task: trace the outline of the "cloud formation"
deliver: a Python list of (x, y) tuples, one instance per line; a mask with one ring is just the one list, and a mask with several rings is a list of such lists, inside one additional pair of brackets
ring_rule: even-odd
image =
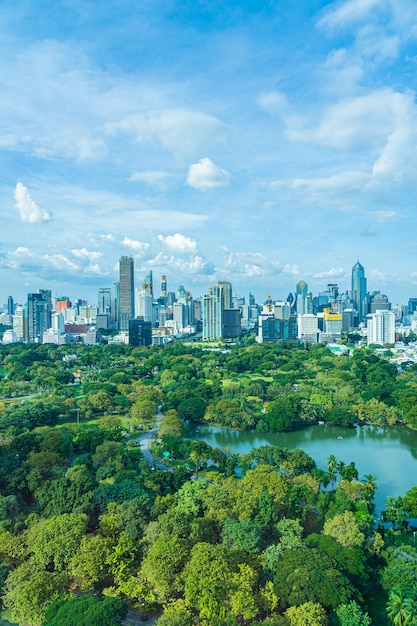
[(22, 222), (26, 222), (32, 224), (47, 222), (52, 220), (52, 213), (39, 207), (31, 197), (27, 188), (19, 181), (15, 187), (14, 196), (16, 203), (15, 205), (18, 210)]
[(206, 191), (210, 189), (225, 187), (230, 184), (230, 174), (225, 170), (220, 168), (214, 164), (212, 160), (206, 157), (201, 159), (196, 163), (192, 164), (189, 168), (188, 174), (186, 182), (190, 186), (201, 191)]
[(128, 237), (125, 237), (122, 242), (122, 245), (133, 249), (137, 252), (142, 254), (146, 252), (150, 247), (150, 244), (136, 240), (134, 240)]
[(163, 235), (158, 235), (158, 239), (166, 246), (170, 249), (179, 253), (195, 253), (197, 250), (197, 244), (195, 240), (189, 237), (183, 235), (179, 233), (175, 233), (175, 234), (164, 237)]

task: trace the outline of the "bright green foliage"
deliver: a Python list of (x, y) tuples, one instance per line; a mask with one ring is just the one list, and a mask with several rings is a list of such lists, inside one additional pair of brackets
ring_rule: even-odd
[(162, 616), (157, 621), (157, 626), (193, 626), (194, 622), (194, 617), (192, 612), (186, 605), (184, 599), (178, 599), (166, 604)]
[(151, 545), (147, 554), (142, 562), (141, 570), (143, 575), (153, 588), (160, 601), (165, 602), (179, 592), (182, 588), (181, 572), (187, 560), (189, 553), (186, 541), (174, 535), (162, 535)]
[(337, 515), (333, 518), (325, 522), (324, 527), (324, 533), (333, 537), (343, 546), (347, 548), (352, 547), (358, 547), (362, 546), (365, 537), (361, 531), (353, 513), (349, 511), (345, 511), (343, 514)]
[(413, 626), (417, 620), (417, 601), (411, 597), (407, 596), (399, 589), (395, 589), (390, 592), (387, 607), (387, 614), (393, 626)]
[(307, 602), (299, 606), (290, 607), (285, 613), (285, 615), (289, 621), (291, 626), (326, 626), (328, 622), (326, 612), (322, 606), (318, 603), (311, 602)]
[(119, 598), (106, 597), (102, 598), (95, 596), (85, 596), (73, 598), (66, 600), (59, 600), (51, 604), (46, 611), (45, 616), (44, 626), (119, 626), (126, 615), (128, 609), (126, 604)]
[(67, 566), (76, 551), (81, 540), (86, 531), (87, 523), (87, 516), (83, 514), (64, 514), (47, 519), (43, 519), (32, 525), (28, 531), (27, 538), (30, 551), (33, 553), (33, 562), (38, 569), (43, 568), (44, 569), (53, 565), (54, 570), (59, 571), (63, 571)]
[(343, 604), (336, 610), (336, 614), (338, 619), (338, 626), (372, 626), (372, 622), (370, 618), (367, 613), (364, 613), (360, 607), (355, 601), (352, 601), (347, 604)]
[(78, 548), (69, 564), (69, 572), (71, 576), (76, 582), (81, 590), (86, 591), (92, 590), (95, 584), (102, 580), (107, 572), (106, 561), (111, 549), (111, 540), (98, 536), (91, 537), (84, 536)]
[(223, 618), (230, 614), (246, 619), (253, 618), (257, 611), (254, 599), (254, 587), (257, 580), (257, 573), (248, 565), (238, 562), (239, 552), (227, 549), (224, 545), (212, 545), (204, 542), (195, 545), (192, 550), (190, 559), (185, 568), (184, 574), (185, 582), (185, 598), (187, 605), (199, 611), (200, 617), (209, 620), (218, 617)]
[(33, 561), (26, 561), (10, 573), (5, 584), (5, 594), (3, 598), (3, 605), (11, 609), (11, 617), (16, 623), (37, 626), (42, 621), (47, 606), (53, 601), (66, 595), (66, 588), (69, 581), (68, 576), (62, 572), (39, 571)]

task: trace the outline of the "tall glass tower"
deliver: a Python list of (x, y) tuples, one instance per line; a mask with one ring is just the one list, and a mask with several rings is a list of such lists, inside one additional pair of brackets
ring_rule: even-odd
[(367, 283), (364, 268), (358, 260), (352, 269), (352, 277), (351, 298), (355, 309), (357, 309), (359, 321), (363, 321), (367, 313)]
[(134, 318), (134, 262), (132, 257), (122, 256), (119, 262), (119, 329), (128, 331), (129, 327), (129, 320)]

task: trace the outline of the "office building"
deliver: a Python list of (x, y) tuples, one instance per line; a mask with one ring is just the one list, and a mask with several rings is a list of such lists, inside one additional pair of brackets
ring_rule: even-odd
[(352, 308), (356, 309), (358, 313), (359, 322), (361, 322), (365, 319), (367, 312), (367, 283), (364, 268), (358, 260), (352, 269), (351, 284), (351, 290)]
[(129, 320), (129, 329), (128, 327), (129, 335), (129, 345), (135, 347), (148, 346), (152, 345), (152, 327), (151, 322), (136, 318), (137, 319)]
[(202, 317), (203, 325), (202, 340), (219, 340), (222, 338), (223, 320), (223, 300), (222, 287), (218, 285), (209, 286), (208, 294), (202, 297)]
[(306, 341), (314, 343), (318, 341), (319, 334), (318, 319), (316, 315), (310, 314), (303, 314), (297, 316), (298, 330), (298, 338), (303, 341)]
[(36, 293), (32, 293), (28, 294), (28, 301), (27, 305), (28, 317), (28, 341), (42, 343), (43, 333), (51, 327), (52, 317), (51, 319), (52, 308), (51, 290), (41, 290)]
[(119, 330), (123, 330), (127, 331), (129, 328), (129, 320), (134, 319), (134, 262), (132, 257), (122, 256), (119, 262)]
[(368, 338), (368, 345), (373, 344), (379, 344), (383, 346), (385, 344), (391, 344), (395, 343), (395, 315), (392, 311), (386, 310), (380, 310), (368, 316), (367, 326)]
[(13, 320), (13, 330), (16, 336), (18, 342), (26, 342), (28, 339), (28, 311), (26, 306), (16, 306), (14, 314), (12, 318)]

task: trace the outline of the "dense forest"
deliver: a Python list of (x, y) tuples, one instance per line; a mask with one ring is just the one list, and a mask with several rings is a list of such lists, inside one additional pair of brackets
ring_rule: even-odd
[[(0, 575), (4, 618), (21, 625), (93, 626), (122, 624), (130, 607), (157, 618), (158, 626), (233, 626), (260, 623), (278, 626), (382, 626), (386, 624), (417, 624), (417, 553), (407, 531), (408, 520), (417, 517), (417, 487), (387, 502), (384, 527), (375, 523), (373, 499), (377, 485), (373, 475), (359, 476), (354, 464), (342, 464), (331, 454), (324, 471), (304, 451), (263, 447), (242, 456), (185, 438), (185, 422), (210, 422), (229, 428), (267, 432), (299, 429), (318, 422), (346, 426), (362, 423), (417, 426), (417, 366), (403, 363), (401, 371), (388, 357), (363, 348), (336, 357), (323, 345), (257, 344), (250, 339), (244, 345), (216, 350), (179, 342), (165, 348), (134, 348), (116, 345), (94, 346), (13, 345), (0, 347)], [(140, 448), (140, 436), (153, 428), (152, 463)]]

